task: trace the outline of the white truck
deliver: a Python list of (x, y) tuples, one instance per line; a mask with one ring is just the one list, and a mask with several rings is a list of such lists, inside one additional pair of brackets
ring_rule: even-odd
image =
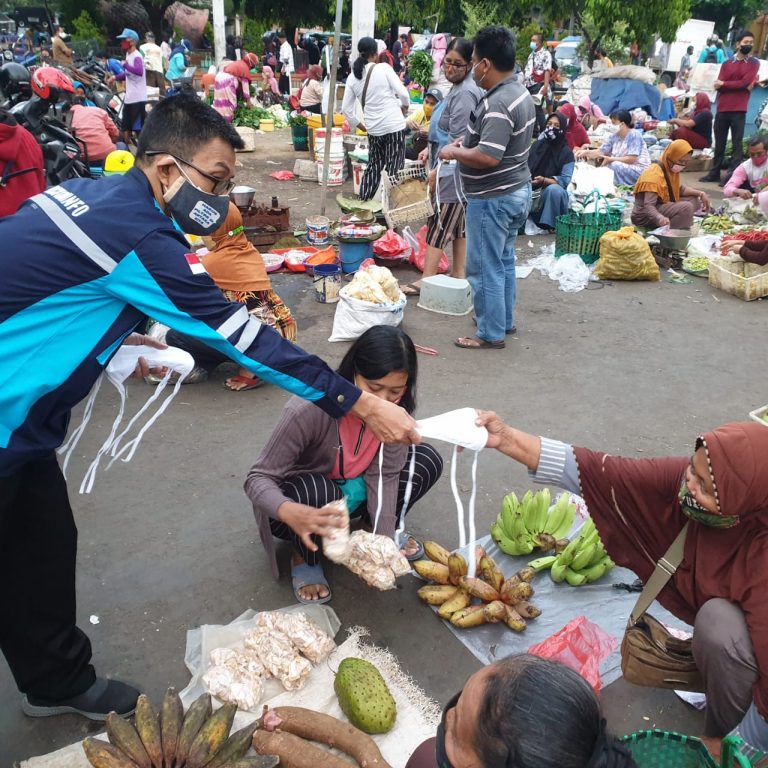
[(708, 38), (714, 36), (714, 22), (695, 19), (689, 19), (677, 30), (675, 42), (669, 44), (657, 41), (653, 56), (648, 62), (648, 66), (660, 76), (661, 82), (668, 86), (673, 85), (679, 71), (681, 61), (689, 46), (693, 46), (692, 63), (696, 63), (701, 52), (706, 46)]

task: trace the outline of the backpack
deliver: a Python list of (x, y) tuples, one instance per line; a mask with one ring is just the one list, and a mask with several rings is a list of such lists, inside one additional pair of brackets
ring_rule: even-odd
[(717, 63), (717, 51), (708, 50), (705, 60), (705, 63), (711, 64), (713, 63)]

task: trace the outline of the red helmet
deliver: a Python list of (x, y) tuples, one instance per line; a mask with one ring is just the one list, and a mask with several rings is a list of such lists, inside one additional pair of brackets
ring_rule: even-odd
[(45, 101), (57, 101), (62, 92), (67, 92), (74, 93), (75, 90), (71, 80), (64, 72), (54, 67), (40, 67), (33, 72), (31, 80), (32, 91)]

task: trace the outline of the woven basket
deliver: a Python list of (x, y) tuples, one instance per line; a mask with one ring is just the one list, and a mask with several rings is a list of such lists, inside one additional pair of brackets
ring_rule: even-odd
[[(622, 740), (631, 753), (639, 768), (718, 768), (707, 748), (698, 738), (661, 730), (646, 730), (627, 735)], [(740, 739), (730, 736), (723, 740), (722, 751), (722, 766), (729, 768), (736, 766), (740, 768), (750, 768), (750, 761), (740, 752), (739, 745), (743, 743)]]
[[(393, 229), (414, 222), (426, 220), (434, 211), (428, 187), (426, 183), (424, 166), (419, 165), (405, 168), (393, 176), (389, 176), (386, 171), (382, 172), (382, 207), (384, 216), (389, 228)], [(418, 201), (398, 208), (391, 208), (391, 194), (393, 189), (404, 182), (414, 179), (424, 182), (424, 197)]]
[[(616, 208), (609, 206), (603, 197), (596, 191), (585, 197), (584, 204), (585, 209), (594, 202), (597, 212), (571, 212), (557, 217), (555, 230), (556, 238), (555, 259), (569, 253), (578, 254), (586, 264), (591, 264), (599, 259), (599, 240), (606, 232), (620, 229), (622, 214)], [(601, 204), (606, 210), (600, 211)]]

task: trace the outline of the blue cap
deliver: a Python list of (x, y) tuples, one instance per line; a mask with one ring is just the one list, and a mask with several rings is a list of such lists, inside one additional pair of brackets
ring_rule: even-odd
[(124, 28), (121, 34), (117, 36), (117, 39), (131, 39), (138, 43), (140, 38), (137, 32), (133, 30), (128, 28)]

